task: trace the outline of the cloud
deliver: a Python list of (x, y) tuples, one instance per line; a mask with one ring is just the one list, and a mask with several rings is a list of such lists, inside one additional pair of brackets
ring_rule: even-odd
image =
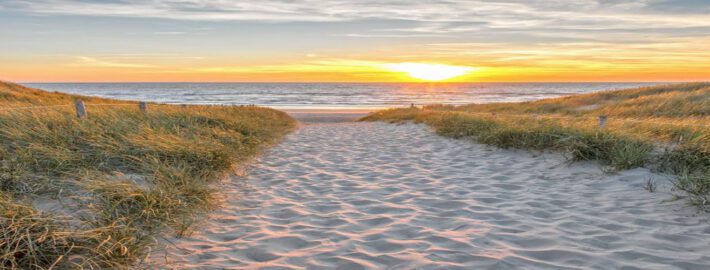
[(647, 3), (642, 8), (647, 11), (663, 13), (669, 13), (706, 14), (710, 13), (710, 3), (706, 0), (686, 0), (682, 1), (672, 0), (658, 0), (654, 1), (644, 1)]
[(363, 60), (350, 59), (330, 58), (325, 59), (315, 60), (294, 64), (280, 64), (258, 65), (252, 65), (246, 66), (242, 65), (234, 66), (214, 66), (187, 68), (182, 72), (213, 73), (286, 73), (300, 72), (304, 73), (313, 72), (336, 72), (343, 73), (354, 72), (359, 73), (377, 71), (382, 71), (382, 65), (387, 62)]
[(158, 66), (145, 64), (129, 63), (119, 62), (107, 60), (99, 59), (92, 57), (78, 56), (80, 57), (76, 57), (77, 62), (70, 64), (72, 66), (84, 66), (99, 67), (122, 68), (128, 68), (147, 69), (158, 68)]
[[(309, 27), (328, 26), (323, 29), (338, 29), (339, 23), (347, 24), (346, 30), (331, 32), (323, 31), (326, 35), (344, 38), (399, 39), (412, 39), (412, 42), (382, 45), (386, 49), (397, 47), (391, 57), (414, 58), (440, 57), (444, 59), (472, 59), (490, 66), (509, 64), (526, 65), (569, 64), (574, 61), (587, 62), (590, 66), (619, 63), (687, 63), (695, 65), (706, 61), (710, 55), (704, 51), (704, 42), (710, 40), (710, 7), (705, 0), (544, 0), (497, 0), (493, 1), (463, 0), (299, 0), (262, 0), (258, 1), (202, 0), (107, 0), (99, 1), (77, 0), (0, 0), (0, 9), (42, 15), (108, 16), (126, 18), (149, 18), (176, 21), (205, 21), (205, 30), (229, 21), (274, 23), (295, 22), (308, 22)], [(148, 68), (144, 65), (125, 63), (121, 60), (103, 59), (83, 59), (85, 65)], [(174, 35), (191, 34), (196, 31), (172, 26), (151, 33), (158, 35)], [(306, 69), (322, 69), (322, 62), (298, 67)], [(281, 66), (263, 66), (263, 71), (280, 70)], [(234, 71), (236, 67), (216, 67), (212, 70)], [(421, 43), (441, 43), (432, 45), (421, 45)]]
[(111, 0), (97, 1), (75, 0), (6, 0), (0, 3), (0, 8), (36, 13), (131, 17), (160, 18), (182, 20), (208, 20), (307, 21), (341, 21), (375, 19), (423, 21), (428, 22), (472, 22), (485, 23), (493, 27), (525, 27), (536, 26), (554, 21), (574, 21), (575, 17), (566, 15), (576, 15), (583, 19), (596, 18), (617, 21), (627, 21), (641, 19), (657, 19), (700, 23), (701, 18), (691, 19), (684, 16), (675, 16), (677, 12), (697, 14), (707, 19), (707, 12), (710, 8), (706, 0), (686, 0), (680, 1), (658, 0), (622, 1), (608, 0), (531, 1), (511, 0), (507, 1), (441, 0), (378, 1), (372, 0), (357, 1), (341, 0), (303, 0), (297, 1), (275, 0), (245, 1), (211, 0), (156, 0), (152, 1), (132, 0)]
[[(77, 0), (0, 0), (0, 9), (11, 10), (34, 14), (51, 14), (140, 18), (153, 18), (175, 20), (206, 21), (301, 22), (380, 22), (364, 24), (368, 27), (340, 35), (350, 37), (393, 38), (456, 37), (465, 36), (472, 38), (481, 36), (526, 35), (533, 37), (550, 37), (583, 36), (589, 40), (602, 33), (621, 33), (636, 37), (641, 35), (656, 34), (707, 36), (710, 29), (710, 7), (705, 0), (639, 0), (635, 1), (613, 0), (568, 0), (564, 1), (534, 0), (500, 0), (494, 1), (472, 0), (391, 0), (387, 1), (365, 0), (360, 1), (340, 0), (302, 0), (298, 1), (278, 0), (240, 1), (218, 0), (107, 0), (99, 1)], [(387, 21), (401, 22), (398, 27), (388, 26)], [(178, 34), (164, 32), (155, 34)]]
[(153, 34), (158, 35), (182, 35), (186, 34), (186, 32), (178, 31), (161, 31), (157, 32), (153, 32)]
[[(432, 37), (448, 37), (447, 35), (437, 34), (375, 34), (355, 33), (349, 33), (347, 34), (337, 35), (340, 36), (356, 38), (411, 38)], [(377, 31), (379, 30), (374, 30)]]
[(614, 68), (625, 67), (641, 68), (654, 66), (660, 68), (671, 66), (696, 67), (707, 67), (710, 53), (705, 47), (710, 40), (710, 36), (702, 39), (694, 38), (666, 38), (644, 42), (619, 43), (607, 42), (568, 42), (523, 44), (495, 43), (435, 43), (423, 45), (420, 49), (420, 54), (455, 59), (475, 59), (478, 64), (490, 67), (516, 66), (575, 67), (581, 66)]

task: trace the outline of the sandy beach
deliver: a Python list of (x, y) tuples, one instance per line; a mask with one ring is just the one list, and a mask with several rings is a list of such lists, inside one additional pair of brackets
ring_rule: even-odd
[(378, 109), (352, 108), (350, 109), (284, 109), (283, 111), (287, 113), (294, 118), (299, 120), (301, 123), (310, 124), (337, 123), (353, 122), (360, 118), (361, 118)]
[(710, 270), (710, 49), (710, 0), (583, 1), (457, 0), (402, 1), (220, 0), (0, 0), (0, 76), (0, 270), (103, 269), (247, 270), (306, 269), (342, 270), (531, 269)]
[[(168, 269), (710, 269), (710, 223), (706, 216), (672, 195), (667, 177), (640, 168), (606, 175), (595, 162), (568, 164), (561, 155), (502, 150), (465, 141), (439, 137), (424, 125), (344, 122), (332, 120), (344, 115), (302, 115), (305, 124), (253, 164), (246, 177), (234, 177), (220, 186), (225, 198), (223, 207), (213, 213), (189, 237), (169, 240), (166, 257), (153, 260)], [(643, 189), (649, 178), (659, 186), (654, 194)], [(314, 117), (328, 120), (314, 122)]]

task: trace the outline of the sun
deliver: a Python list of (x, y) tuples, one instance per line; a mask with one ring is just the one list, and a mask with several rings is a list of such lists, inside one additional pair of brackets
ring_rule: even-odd
[(470, 73), (475, 69), (471, 67), (424, 63), (394, 63), (382, 65), (388, 70), (396, 72), (402, 72), (413, 78), (428, 81), (440, 81), (452, 78)]

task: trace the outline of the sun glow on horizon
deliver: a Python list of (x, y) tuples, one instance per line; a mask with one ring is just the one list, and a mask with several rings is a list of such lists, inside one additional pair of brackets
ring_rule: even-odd
[(440, 81), (449, 79), (467, 74), (475, 70), (474, 68), (465, 66), (457, 66), (440, 64), (418, 63), (413, 63), (408, 62), (404, 63), (383, 64), (383, 67), (390, 71), (406, 73), (410, 77), (417, 79), (428, 81)]

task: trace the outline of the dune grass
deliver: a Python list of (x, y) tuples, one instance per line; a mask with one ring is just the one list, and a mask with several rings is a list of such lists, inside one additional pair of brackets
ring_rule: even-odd
[[(597, 160), (612, 170), (620, 170), (646, 166), (664, 172), (677, 174), (676, 188), (687, 192), (692, 202), (702, 208), (710, 207), (710, 121), (710, 83), (688, 83), (602, 92), (519, 103), (474, 104), (461, 106), (432, 105), (421, 108), (408, 108), (379, 111), (364, 117), (362, 121), (384, 121), (393, 122), (412, 121), (432, 126), (441, 135), (457, 138), (469, 138), (477, 142), (505, 148), (515, 148), (537, 150), (549, 149), (563, 152), (571, 160)], [(603, 129), (599, 127), (598, 116), (608, 116), (608, 122)]]
[[(254, 156), (262, 149), (278, 140), (295, 126), (295, 121), (284, 113), (275, 110), (250, 106), (181, 106), (150, 104), (148, 114), (140, 112), (135, 102), (85, 97), (46, 92), (9, 83), (0, 83), (0, 102), (5, 110), (0, 110), (0, 253), (0, 269), (80, 269), (127, 268), (139, 264), (153, 246), (157, 237), (166, 234), (183, 235), (205, 211), (215, 208), (215, 191), (210, 184), (224, 177), (233, 169)], [(57, 201), (64, 213), (48, 213), (35, 204), (39, 199)], [(85, 101), (89, 115), (85, 120), (77, 118), (71, 105), (76, 98)], [(26, 108), (33, 106), (51, 106), (40, 109)]]

